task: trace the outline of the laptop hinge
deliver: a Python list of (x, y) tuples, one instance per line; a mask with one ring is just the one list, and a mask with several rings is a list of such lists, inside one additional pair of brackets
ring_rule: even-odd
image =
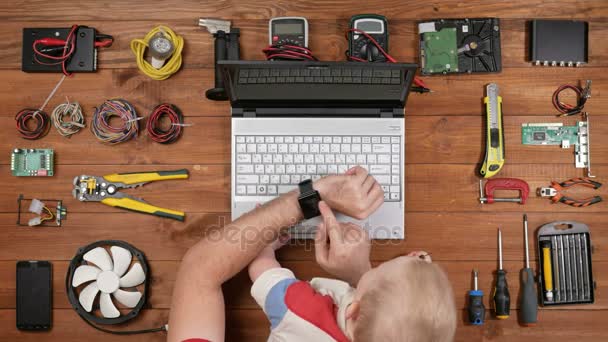
[(383, 118), (391, 118), (396, 117), (403, 116), (403, 109), (401, 108), (381, 108), (380, 111), (380, 117)]
[(237, 117), (256, 117), (256, 109), (245, 108), (237, 107), (232, 107), (231, 112), (232, 116)]

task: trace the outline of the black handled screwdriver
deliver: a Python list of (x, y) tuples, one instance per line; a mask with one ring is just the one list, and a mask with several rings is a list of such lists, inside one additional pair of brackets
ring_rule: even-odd
[(524, 214), (523, 219), (524, 227), (525, 259), (525, 268), (522, 269), (520, 274), (521, 280), (521, 293), (520, 304), (521, 324), (525, 326), (534, 326), (537, 321), (537, 292), (535, 287), (534, 272), (530, 267), (529, 260), (528, 237), (528, 224), (527, 215)]
[(474, 268), (473, 273), (474, 286), (472, 291), (471, 289), (468, 294), (468, 313), (469, 323), (473, 325), (481, 325), (484, 323), (485, 313), (485, 307), (483, 303), (483, 291), (478, 289), (478, 271)]
[(493, 293), (494, 308), (497, 319), (508, 319), (510, 312), (510, 296), (506, 276), (506, 271), (503, 270), (502, 243), (501, 231), (499, 227), (498, 232), (498, 241), (499, 263), (499, 267), (497, 271), (497, 275), (496, 284)]

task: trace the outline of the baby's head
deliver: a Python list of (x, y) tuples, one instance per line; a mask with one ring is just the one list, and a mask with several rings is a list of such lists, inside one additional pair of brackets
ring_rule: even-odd
[(446, 274), (439, 266), (431, 262), (429, 255), (422, 259), (417, 252), (406, 256), (399, 257), (384, 263), (364, 274), (358, 284), (355, 294), (355, 300), (347, 310), (347, 326), (354, 342), (387, 341), (411, 341), (422, 342), (427, 341), (440, 342), (453, 340), (456, 327), (456, 309), (452, 290)]

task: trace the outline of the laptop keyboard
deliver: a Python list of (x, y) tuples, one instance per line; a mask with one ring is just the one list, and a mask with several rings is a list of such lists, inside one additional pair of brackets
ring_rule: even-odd
[(325, 175), (341, 174), (350, 168), (358, 165), (366, 169), (383, 187), (385, 201), (401, 201), (401, 172), (403, 161), (400, 160), (401, 136), (284, 136), (236, 135), (235, 140), (236, 196), (275, 196), (294, 190), (302, 180), (309, 179), (316, 180)]
[(312, 68), (304, 67), (276, 68), (248, 68), (239, 70), (238, 84), (264, 84), (287, 83), (332, 84), (370, 84), (399, 85), (404, 80), (400, 70), (392, 70), (384, 68), (374, 68), (371, 66), (362, 67), (358, 66), (356, 67)]

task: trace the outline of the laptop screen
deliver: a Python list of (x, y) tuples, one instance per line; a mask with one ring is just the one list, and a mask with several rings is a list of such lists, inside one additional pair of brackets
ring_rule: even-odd
[(331, 62), (264, 61), (222, 61), (218, 63), (221, 68), (227, 92), (233, 108), (382, 108), (400, 109), (404, 108), (417, 65), (413, 64), (389, 63)]

